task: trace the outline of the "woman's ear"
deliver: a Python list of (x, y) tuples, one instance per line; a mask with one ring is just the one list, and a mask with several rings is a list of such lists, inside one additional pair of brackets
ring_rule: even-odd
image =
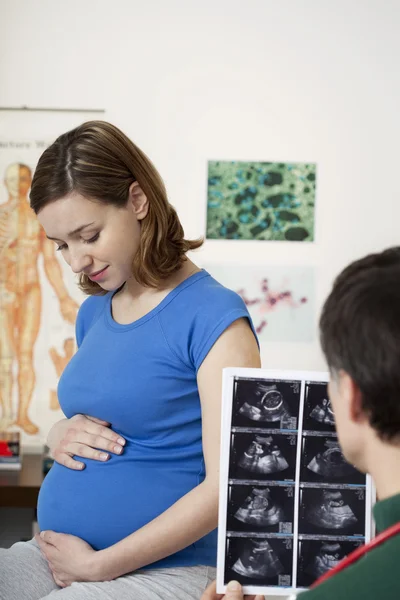
[(149, 205), (147, 197), (142, 190), (138, 182), (136, 181), (130, 185), (129, 190), (129, 195), (128, 202), (131, 205), (138, 220), (142, 220), (147, 216), (148, 212), (148, 205)]

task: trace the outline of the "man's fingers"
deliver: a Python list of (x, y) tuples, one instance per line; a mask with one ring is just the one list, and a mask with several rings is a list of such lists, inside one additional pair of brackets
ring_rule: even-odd
[(230, 581), (227, 586), (226, 588), (225, 597), (227, 600), (241, 600), (243, 597), (242, 587), (238, 581)]
[(258, 600), (264, 600), (264, 595), (253, 596), (255, 595), (247, 595), (243, 597), (243, 592), (242, 587), (240, 583), (236, 581), (232, 581), (228, 583), (226, 590), (225, 597), (228, 600), (244, 600)]
[(201, 600), (220, 600), (223, 596), (223, 594), (217, 594), (216, 591), (216, 581), (214, 580), (207, 588), (203, 594), (201, 598)]

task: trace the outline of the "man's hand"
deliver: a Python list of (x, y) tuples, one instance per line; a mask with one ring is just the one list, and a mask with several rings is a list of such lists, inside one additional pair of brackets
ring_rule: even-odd
[(253, 595), (243, 596), (242, 588), (239, 582), (235, 581), (231, 581), (227, 586), (225, 595), (216, 593), (216, 581), (214, 581), (205, 591), (202, 596), (201, 600), (220, 600), (224, 598), (226, 600), (243, 600), (244, 598), (248, 600), (264, 600), (264, 595), (259, 595), (255, 596)]

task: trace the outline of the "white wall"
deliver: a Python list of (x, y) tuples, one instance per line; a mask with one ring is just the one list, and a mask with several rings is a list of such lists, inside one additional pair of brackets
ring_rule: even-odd
[[(188, 236), (204, 234), (206, 197), (206, 159), (318, 161), (316, 243), (209, 241), (197, 255), (198, 264), (217, 262), (252, 264), (310, 264), (318, 267), (317, 309), (329, 290), (334, 275), (350, 261), (366, 253), (399, 243), (400, 206), (397, 181), (399, 154), (400, 117), (397, 110), (400, 97), (398, 58), (400, 54), (400, 3), (395, 0), (301, 0), (167, 0), (113, 0), (70, 0), (66, 2), (50, 0), (0, 0), (0, 105), (106, 108), (106, 118), (124, 129), (153, 159), (166, 181), (172, 203), (177, 207)], [(263, 366), (289, 368), (325, 368), (316, 338), (315, 344), (263, 344)]]

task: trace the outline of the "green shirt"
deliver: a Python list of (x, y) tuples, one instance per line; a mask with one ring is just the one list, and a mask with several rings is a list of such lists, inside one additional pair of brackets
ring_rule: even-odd
[[(400, 600), (400, 535), (397, 535), (370, 552), (353, 565), (314, 589), (310, 590), (299, 595), (299, 600), (340, 600)], [(377, 503), (373, 509), (377, 530), (379, 533), (400, 521), (400, 494)]]

